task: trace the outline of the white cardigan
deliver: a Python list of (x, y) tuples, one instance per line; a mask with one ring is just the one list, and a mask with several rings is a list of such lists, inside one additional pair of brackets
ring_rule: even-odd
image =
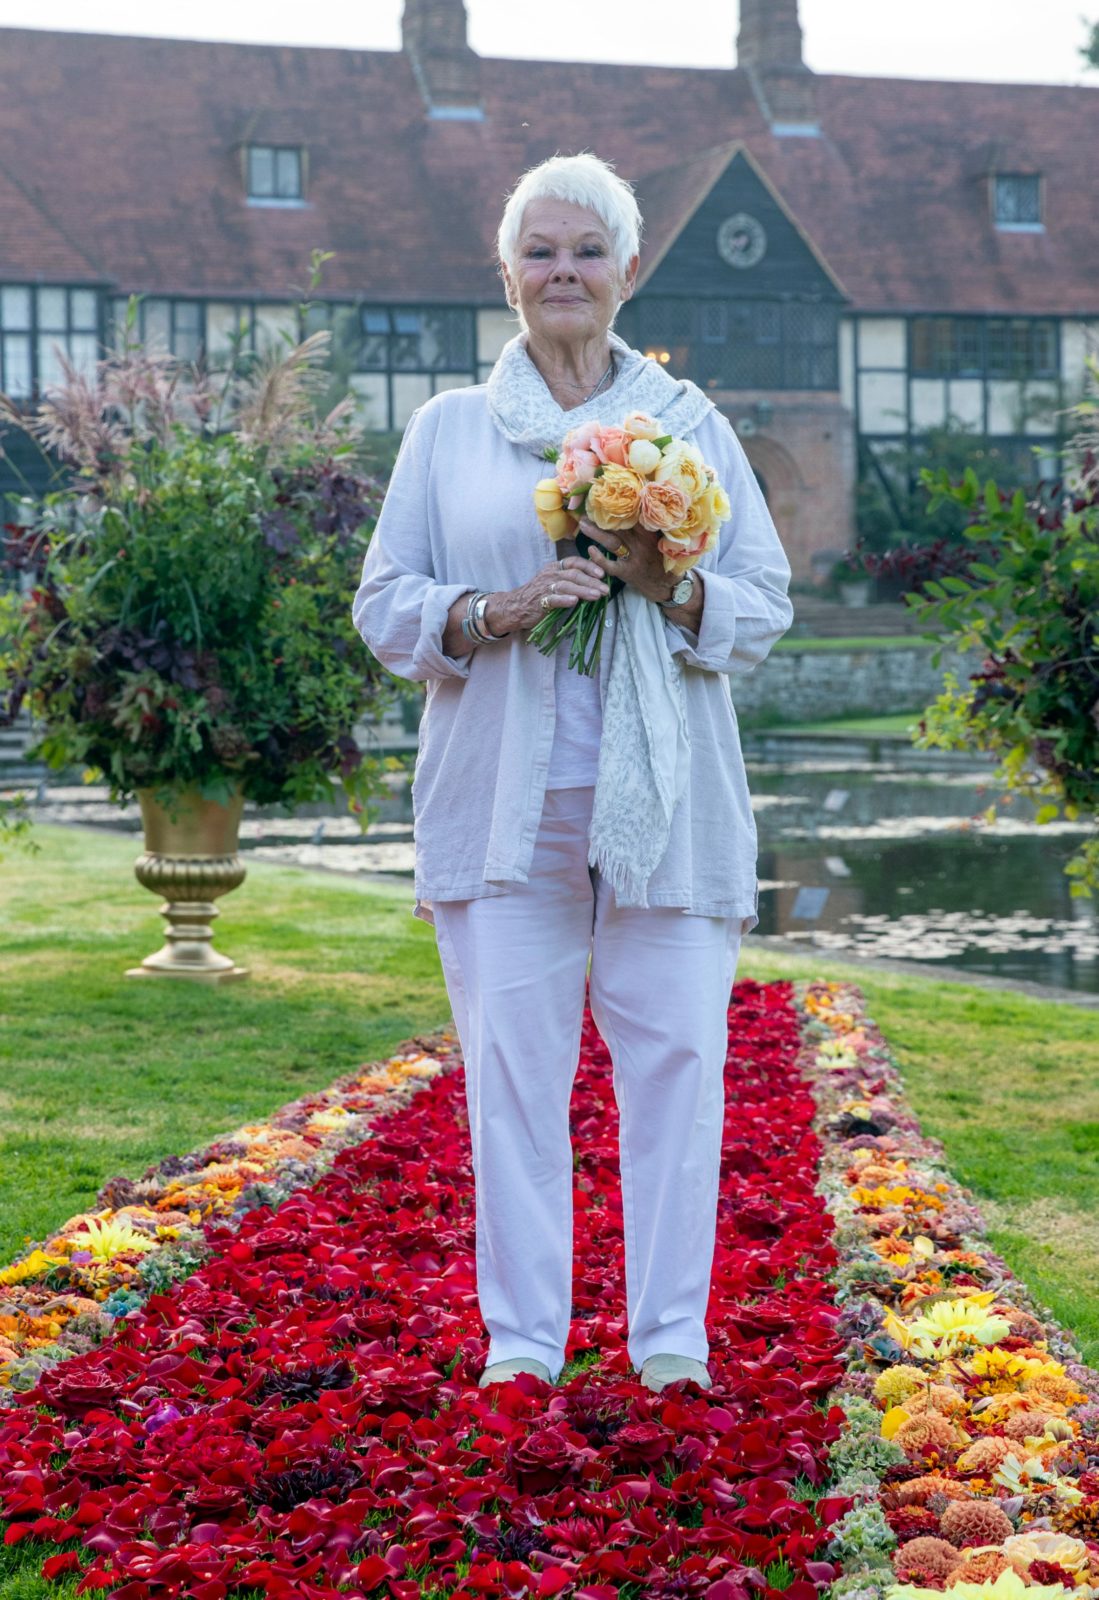
[[(528, 644), (525, 631), (456, 659), (443, 654), (442, 637), (451, 604), (472, 589), (505, 590), (526, 582), (556, 554), (533, 513), (532, 487), (550, 468), (499, 434), (489, 416), (484, 385), (443, 392), (418, 409), (409, 422), (353, 603), (354, 625), (376, 657), (395, 675), (428, 684), (412, 793), (415, 827), (415, 915), (433, 923), (431, 903), (506, 893), (510, 883), (527, 881), (545, 790), (555, 723), (555, 661)], [(733, 510), (718, 543), (695, 568), (704, 586), (704, 608), (698, 636), (666, 620), (670, 650), (683, 659), (691, 753), (690, 780), (674, 815), (669, 846), (648, 884), (648, 902), (695, 914), (738, 918), (744, 933), (757, 924), (756, 835), (728, 679), (760, 663), (793, 619), (787, 591), (791, 571), (757, 482), (729, 422), (715, 409), (691, 435), (729, 493)], [(600, 661), (600, 689), (604, 694), (615, 642), (613, 601)]]

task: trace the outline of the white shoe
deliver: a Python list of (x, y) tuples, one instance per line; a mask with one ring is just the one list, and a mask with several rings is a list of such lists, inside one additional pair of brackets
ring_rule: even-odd
[(493, 1383), (510, 1381), (521, 1372), (533, 1375), (546, 1382), (551, 1382), (548, 1366), (532, 1358), (516, 1358), (511, 1360), (495, 1363), (485, 1369), (479, 1381), (479, 1387), (484, 1388)]
[(657, 1393), (667, 1385), (683, 1381), (692, 1381), (708, 1391), (713, 1385), (707, 1366), (701, 1361), (670, 1353), (659, 1353), (647, 1358), (643, 1364), (640, 1375), (640, 1382)]

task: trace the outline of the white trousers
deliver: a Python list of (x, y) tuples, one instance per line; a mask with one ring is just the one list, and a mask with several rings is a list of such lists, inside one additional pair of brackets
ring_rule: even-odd
[(573, 1164), (568, 1109), (578, 1064), (588, 962), (591, 1013), (611, 1055), (613, 1088), (619, 1112), (629, 1356), (637, 1370), (652, 1353), (667, 1352), (708, 1360), (705, 1318), (714, 1256), (730, 996), (740, 944), (740, 919), (688, 915), (670, 908), (618, 908), (612, 888), (586, 863), (593, 788), (547, 790), (528, 881), (499, 896), (433, 904), (440, 959), (463, 1053), (475, 1183), (477, 1284), (480, 1309), (489, 1335), (488, 1364), (526, 1356), (543, 1361), (556, 1381), (564, 1364), (572, 1304)]

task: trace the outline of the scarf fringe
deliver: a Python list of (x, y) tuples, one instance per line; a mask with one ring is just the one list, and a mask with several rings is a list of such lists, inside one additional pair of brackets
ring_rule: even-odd
[(589, 866), (597, 869), (613, 890), (618, 904), (624, 907), (648, 908), (647, 889), (654, 868), (646, 867), (608, 855), (605, 848), (597, 850), (594, 846), (589, 853)]

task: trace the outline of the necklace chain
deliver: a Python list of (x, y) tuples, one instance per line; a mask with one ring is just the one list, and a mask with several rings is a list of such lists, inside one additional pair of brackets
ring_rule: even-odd
[(578, 409), (582, 406), (588, 404), (600, 391), (615, 371), (615, 357), (612, 351), (609, 364), (592, 390), (578, 403), (574, 409)]
[(587, 404), (597, 395), (604, 385), (609, 377), (613, 374), (615, 365), (613, 352), (608, 366), (595, 386), (580, 404), (583, 405)]

